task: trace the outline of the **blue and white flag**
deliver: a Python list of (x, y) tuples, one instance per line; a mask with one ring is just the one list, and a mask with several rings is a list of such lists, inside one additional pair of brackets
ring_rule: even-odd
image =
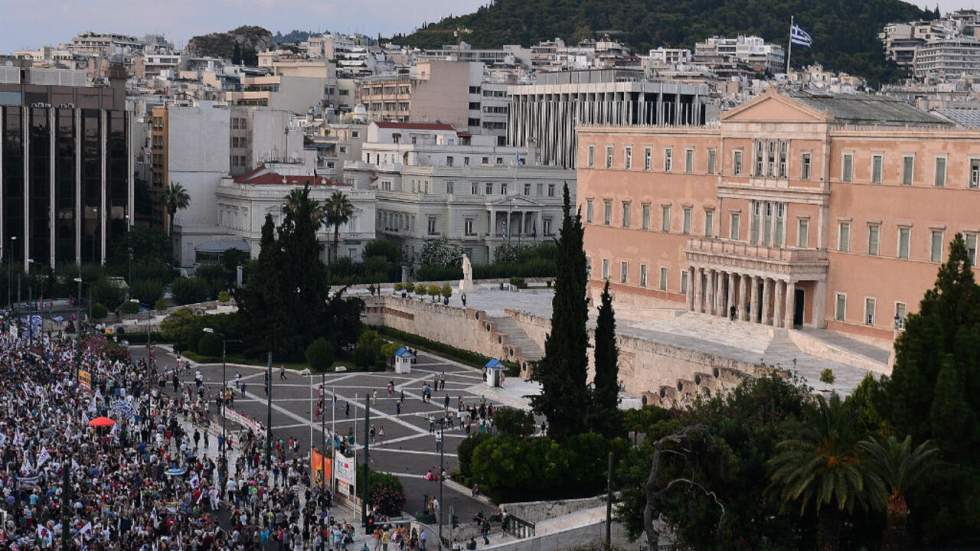
[(808, 47), (812, 47), (812, 37), (800, 27), (794, 23), (791, 27), (791, 35), (790, 39), (792, 44)]

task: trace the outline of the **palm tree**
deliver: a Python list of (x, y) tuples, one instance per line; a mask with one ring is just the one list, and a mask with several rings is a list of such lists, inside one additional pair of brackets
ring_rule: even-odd
[(179, 183), (171, 182), (168, 188), (165, 189), (162, 196), (163, 202), (168, 213), (168, 235), (172, 236), (174, 227), (175, 217), (178, 210), (186, 209), (189, 205), (190, 201), (190, 197), (185, 188)]
[(305, 211), (310, 212), (311, 220), (315, 228), (319, 228), (323, 224), (326, 213), (325, 210), (325, 205), (311, 198), (309, 185), (301, 189), (299, 188), (292, 189), (287, 195), (283, 204), (283, 211), (291, 213), (295, 216), (298, 213)]
[(326, 225), (334, 227), (333, 252), (333, 261), (338, 257), (339, 236), (339, 227), (349, 221), (354, 212), (354, 206), (343, 192), (339, 191), (335, 191), (325, 202), (324, 207), (326, 218)]
[(865, 475), (851, 429), (853, 424), (843, 403), (837, 395), (832, 395), (829, 401), (819, 395), (815, 418), (806, 424), (800, 438), (782, 441), (776, 445), (777, 454), (769, 460), (771, 485), (769, 490), (776, 492), (784, 504), (799, 502), (801, 515), (812, 505), (818, 516), (818, 547), (821, 551), (838, 549), (842, 513), (851, 513), (857, 507), (866, 507)]
[(900, 442), (894, 435), (885, 439), (872, 437), (858, 442), (858, 447), (865, 455), (869, 478), (877, 505), (886, 511), (886, 525), (882, 540), (882, 550), (895, 550), (909, 548), (909, 543), (906, 528), (909, 511), (906, 495), (935, 461), (939, 451), (929, 440), (912, 449), (910, 435)]

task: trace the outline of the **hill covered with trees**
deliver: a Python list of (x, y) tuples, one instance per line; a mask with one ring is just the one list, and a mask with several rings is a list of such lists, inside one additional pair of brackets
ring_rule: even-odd
[(242, 63), (255, 66), (257, 58), (257, 53), (268, 49), (273, 43), (273, 36), (267, 29), (257, 26), (242, 26), (227, 32), (212, 33), (192, 37), (188, 43), (187, 50), (195, 55), (217, 57), (225, 59), (231, 59), (235, 64)]
[(455, 42), (457, 29), (465, 29), (460, 38), (478, 48), (500, 47), (505, 44), (529, 45), (558, 37), (571, 42), (607, 33), (642, 54), (655, 47), (693, 47), (695, 42), (711, 36), (757, 35), (786, 47), (791, 15), (814, 38), (813, 49), (795, 48), (792, 63), (797, 66), (818, 62), (831, 69), (861, 75), (875, 83), (897, 77), (895, 66), (886, 63), (877, 35), (887, 22), (935, 18), (936, 14), (899, 0), (517, 0), (496, 0), (471, 14), (446, 18), (436, 23), (426, 24), (410, 35), (392, 37), (397, 43), (427, 48)]

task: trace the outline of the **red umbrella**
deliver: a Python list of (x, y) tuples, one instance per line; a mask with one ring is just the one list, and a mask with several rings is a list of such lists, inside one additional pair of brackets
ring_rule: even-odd
[(103, 416), (92, 419), (89, 422), (89, 427), (110, 427), (116, 423), (113, 419)]

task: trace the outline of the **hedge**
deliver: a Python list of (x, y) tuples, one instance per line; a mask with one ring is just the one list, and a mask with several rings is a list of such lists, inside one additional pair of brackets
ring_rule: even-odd
[[(420, 336), (384, 326), (372, 326), (378, 333), (387, 338), (400, 341), (419, 349), (440, 355), (470, 366), (482, 368), (491, 358), (475, 352), (459, 349), (446, 344), (430, 340)], [(519, 371), (519, 366), (513, 362), (503, 361), (506, 367), (506, 371), (509, 376), (516, 375)]]

